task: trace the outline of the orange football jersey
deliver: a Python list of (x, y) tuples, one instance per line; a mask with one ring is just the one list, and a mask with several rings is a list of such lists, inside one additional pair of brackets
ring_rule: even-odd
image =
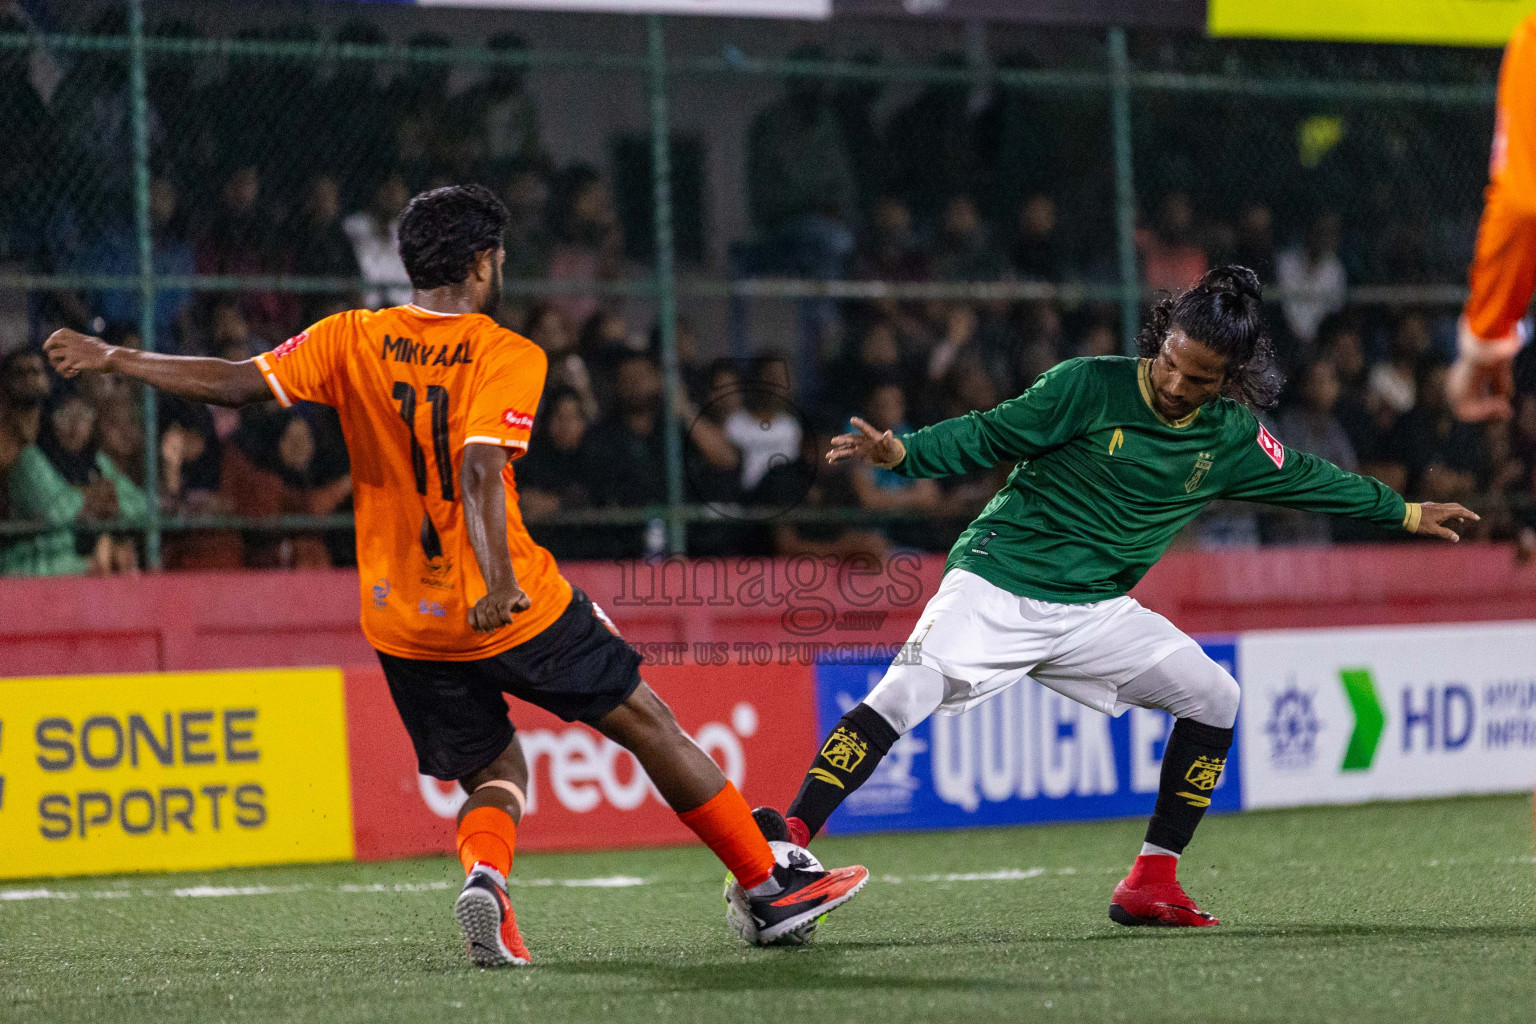
[(1469, 279), (1470, 293), (1464, 312), (1473, 334), (1489, 342), (1511, 336), (1517, 322), (1526, 314), (1536, 285), (1536, 15), (1530, 16), (1516, 29), (1506, 48), (1499, 77), (1495, 129), (1490, 162), (1490, 176)]
[(532, 605), (509, 625), (491, 633), (476, 633), (468, 625), (468, 610), (487, 590), (468, 538), (460, 496), (459, 475), (465, 444), (494, 444), (510, 448), (514, 458), (526, 451), (547, 368), (547, 357), (536, 345), (479, 314), (441, 314), (410, 305), (377, 311), (355, 310), (329, 317), (255, 360), (272, 392), (284, 406), (303, 399), (337, 408), (350, 454), (353, 481), (363, 632), (375, 649), (404, 658), (459, 661), (491, 657), (534, 636), (558, 618), (571, 601), (571, 589), (548, 552), (532, 540), (521, 520), (510, 461), (503, 477), (507, 493), (507, 537), (515, 574)]

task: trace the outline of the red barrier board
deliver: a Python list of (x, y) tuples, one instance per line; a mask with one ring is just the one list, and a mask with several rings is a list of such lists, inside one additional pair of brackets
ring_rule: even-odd
[[(519, 848), (530, 850), (597, 849), (678, 844), (694, 837), (656, 793), (631, 754), (584, 725), (565, 722), (542, 710), (511, 698), (509, 716), (517, 727), (530, 768), (529, 801), (519, 833)], [(645, 679), (672, 708), (684, 729), (714, 758), (752, 804), (786, 805), (795, 793), (817, 741), (811, 668), (800, 665), (720, 668), (688, 665), (646, 667)], [(456, 812), (464, 797), (459, 787), (419, 775), (408, 736), (396, 713), (379, 667), (345, 669), (348, 739), (357, 859), (372, 860), (453, 851)]]
[[(366, 664), (375, 657), (358, 628), (359, 589), (355, 570), (145, 574), (137, 577), (0, 579), (0, 676), (65, 675), (111, 672)], [(1220, 633), (1259, 629), (1536, 619), (1536, 563), (1520, 563), (1510, 545), (1405, 543), (1399, 544), (1168, 553), (1132, 594), (1188, 633)], [(665, 645), (767, 643), (776, 655), (785, 641), (901, 643), (940, 581), (944, 557), (901, 552), (873, 577), (814, 559), (705, 559), (561, 565), (564, 573), (609, 613), (628, 639), (656, 659), (666, 655)], [(806, 631), (806, 618), (829, 613), (826, 629)], [(771, 586), (755, 582), (771, 570)]]

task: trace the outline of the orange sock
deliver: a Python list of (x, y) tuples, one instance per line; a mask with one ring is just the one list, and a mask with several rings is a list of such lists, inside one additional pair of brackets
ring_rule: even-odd
[(457, 846), (459, 857), (466, 873), (470, 872), (478, 862), (494, 868), (505, 878), (509, 877), (515, 848), (516, 826), (511, 816), (503, 809), (490, 806), (481, 806), (470, 811), (459, 824), (457, 834)]
[(750, 808), (731, 782), (727, 781), (723, 789), (703, 805), (690, 811), (680, 813), (679, 817), (723, 862), (744, 888), (750, 889), (769, 878), (775, 863), (773, 854), (751, 814)]

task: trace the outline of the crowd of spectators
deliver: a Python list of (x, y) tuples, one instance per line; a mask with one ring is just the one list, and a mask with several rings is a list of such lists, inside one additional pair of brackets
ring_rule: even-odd
[[(784, 338), (759, 337), (747, 304), (736, 301), (720, 338), (679, 323), (678, 436), (667, 437), (658, 330), (598, 296), (577, 291), (504, 304), (499, 318), (548, 352), (550, 371), (530, 453), (515, 465), (522, 508), (535, 533), (562, 557), (614, 557), (660, 550), (671, 441), (682, 458), (685, 500), (714, 507), (716, 518), (688, 526), (693, 553), (884, 553), (894, 545), (942, 549), (996, 490), (1007, 467), (971, 478), (918, 482), (866, 466), (827, 467), (821, 455), (852, 414), (898, 432), (997, 404), (1064, 358), (1122, 352), (1116, 307), (1064, 301), (802, 300)], [(609, 180), (588, 165), (557, 167), (543, 148), (536, 110), (520, 69), (501, 66), (455, 88), (449, 64), (342, 62), (323, 80), (310, 60), (238, 57), (189, 84), (184, 61), (150, 63), (153, 261), (158, 275), (291, 275), (332, 281), (307, 290), (159, 291), (152, 314), (159, 349), (244, 360), (338, 309), (406, 303), (411, 292), (396, 250), (399, 218), (412, 192), (455, 180), (481, 180), (495, 187), (510, 211), (505, 274), (511, 279), (616, 280), (634, 272)], [(1114, 282), (1116, 267), (1104, 196), (1020, 151), (1021, 118), (1038, 117), (1041, 147), (1069, 134), (1068, 122), (1004, 92), (979, 105), (970, 86), (935, 85), (881, 117), (879, 85), (795, 79), (754, 118), (745, 152), (750, 233), (730, 248), (731, 275), (903, 282)], [(1470, 427), (1449, 416), (1443, 387), (1454, 336), (1454, 307), (1345, 305), (1351, 283), (1457, 278), (1465, 266), (1413, 264), (1411, 218), (1370, 231), (1359, 211), (1285, 196), (1226, 205), (1177, 180), (1144, 200), (1134, 242), (1144, 285), (1178, 291), (1218, 262), (1250, 265), (1280, 297), (1268, 310), (1289, 387), (1266, 419), (1281, 440), (1428, 500), (1481, 500), (1475, 536), (1509, 536), (1531, 522), (1536, 488), (1536, 388), (1530, 379), (1512, 422)], [(48, 527), (0, 542), (5, 573), (134, 572), (144, 552), (129, 524), (153, 503), (170, 518), (345, 513), (350, 507), (349, 463), (335, 414), (322, 407), (220, 409), (163, 398), (158, 407), (159, 494), (146, 494), (141, 393), (109, 377), (60, 382), (30, 346), (0, 361), (0, 517)], [(110, 50), (71, 66), (45, 102), (19, 49), (0, 53), (0, 121), (15, 149), (0, 176), (0, 262), (44, 274), (135, 275), (139, 256), (126, 196), (127, 66)], [(352, 557), (346, 530), (220, 529), (169, 532), (164, 561), (171, 568), (291, 567), (346, 563)], [(1215, 508), (1186, 534), (1189, 544), (1320, 543), (1381, 537), (1354, 524), (1238, 506)], [(33, 292), (29, 313), (34, 343), (60, 325), (137, 345), (141, 313), (136, 289)], [(335, 41), (367, 45), (388, 42), (374, 23), (350, 22)], [(581, 525), (584, 513), (651, 508), (614, 528)], [(297, 43), (318, 38), (309, 26), (285, 26), (264, 37)], [(777, 515), (790, 507), (827, 513), (812, 523)], [(517, 36), (497, 35), (492, 49), (521, 48)], [(169, 23), (161, 35), (191, 37), (192, 27)], [(445, 47), (442, 37), (416, 36), (412, 46)], [(121, 32), (114, 12), (96, 30)]]

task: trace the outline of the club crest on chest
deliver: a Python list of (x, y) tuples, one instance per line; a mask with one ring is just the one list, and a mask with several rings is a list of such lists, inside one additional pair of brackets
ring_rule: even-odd
[(1213, 464), (1213, 454), (1209, 452), (1200, 452), (1197, 457), (1194, 468), (1184, 484), (1184, 491), (1191, 494), (1201, 483)]

